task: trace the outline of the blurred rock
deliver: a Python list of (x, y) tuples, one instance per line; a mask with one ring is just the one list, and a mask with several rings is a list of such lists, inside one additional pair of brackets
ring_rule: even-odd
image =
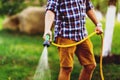
[(44, 24), (45, 12), (45, 8), (35, 7), (29, 7), (25, 9), (21, 12), (13, 16), (9, 17), (6, 18), (3, 23), (3, 27), (4, 29), (8, 29), (14, 31), (19, 30), (19, 31), (24, 33), (31, 34), (43, 33), (44, 31)]
[(18, 15), (13, 15), (15, 16), (9, 16), (4, 20), (3, 25), (3, 29), (7, 29), (13, 31), (17, 31), (18, 30), (19, 22)]
[(19, 22), (20, 20), (19, 28), (20, 32), (24, 32), (28, 34), (30, 34), (43, 33), (44, 31), (44, 24), (45, 12), (45, 8), (33, 7), (29, 7), (27, 8), (20, 13), (19, 16)]

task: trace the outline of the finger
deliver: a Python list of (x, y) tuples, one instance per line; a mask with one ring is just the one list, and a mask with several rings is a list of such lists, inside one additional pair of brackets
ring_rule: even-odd
[(52, 40), (52, 35), (50, 35), (50, 43)]
[(44, 33), (43, 38), (45, 41), (46, 35), (46, 34)]
[(98, 31), (97, 35), (98, 34), (99, 35), (103, 33), (102, 31)]

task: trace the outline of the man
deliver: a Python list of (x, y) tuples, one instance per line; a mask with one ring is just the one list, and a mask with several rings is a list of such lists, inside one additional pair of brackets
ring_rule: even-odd
[[(55, 42), (58, 44), (71, 44), (81, 40), (87, 36), (87, 32), (85, 26), (85, 19), (86, 13), (88, 16), (93, 22), (96, 25), (95, 30), (96, 32), (97, 30), (97, 34), (101, 34), (103, 32), (102, 29), (101, 24), (97, 19), (93, 10), (93, 6), (90, 0), (48, 0), (46, 13), (45, 20), (45, 30), (43, 38), (45, 39), (46, 34), (50, 34), (50, 41), (52, 40), (52, 36), (51, 27), (54, 21), (55, 28), (54, 26), (54, 34)], [(87, 40), (83, 42), (83, 43), (76, 46), (65, 48), (58, 47), (60, 48), (58, 48), (60, 59), (60, 71), (59, 75), (58, 80), (70, 80), (70, 76), (73, 68), (73, 57), (75, 53), (80, 63), (83, 67), (83, 68), (79, 77), (79, 80), (91, 80), (92, 75), (93, 71), (96, 66), (95, 58), (94, 57), (92, 44), (90, 40), (91, 39), (87, 39)], [(77, 80), (76, 78), (75, 80)]]

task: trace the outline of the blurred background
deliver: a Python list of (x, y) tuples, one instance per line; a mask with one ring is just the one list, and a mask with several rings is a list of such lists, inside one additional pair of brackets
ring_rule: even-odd
[[(44, 47), (43, 46), (43, 42), (44, 40), (42, 38), (44, 30), (44, 24), (45, 10), (47, 2), (47, 0), (0, 0), (0, 80), (31, 80), (34, 75), (40, 57)], [(120, 1), (118, 0), (91, 0), (94, 6), (97, 18), (100, 20), (103, 26), (104, 32), (106, 36), (108, 35), (109, 37), (110, 32), (112, 32), (111, 37), (110, 37), (105, 40), (111, 41), (111, 43), (106, 43), (106, 45), (109, 45), (108, 49), (109, 50), (103, 53), (107, 55), (103, 56), (103, 69), (105, 80), (120, 80), (120, 38), (119, 34), (120, 28)], [(51, 70), (52, 80), (57, 80), (58, 75), (59, 71), (59, 58), (57, 53), (57, 49), (55, 46), (51, 45), (48, 49), (48, 57), (50, 69)], [(99, 58), (101, 47), (101, 41), (100, 36), (96, 35), (91, 38), (94, 46), (94, 52), (96, 59), (97, 63), (97, 67), (94, 72), (92, 80), (100, 80), (99, 67)], [(81, 67), (76, 57), (75, 56), (75, 61), (74, 68), (72, 73), (71, 80), (77, 80), (78, 78)], [(95, 26), (89, 18), (86, 18), (86, 26), (89, 34), (93, 32), (95, 27)], [(107, 27), (107, 25), (109, 29), (110, 30), (106, 31)]]

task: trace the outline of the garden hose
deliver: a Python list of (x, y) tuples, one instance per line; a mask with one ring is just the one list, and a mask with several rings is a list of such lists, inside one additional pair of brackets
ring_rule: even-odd
[(100, 59), (100, 74), (101, 80), (104, 80), (104, 77), (102, 67), (102, 60), (103, 62), (102, 58), (103, 59), (102, 55), (103, 47), (103, 34), (99, 35), (101, 36), (101, 46)]
[[(66, 45), (60, 45), (53, 42), (51, 44), (58, 47), (68, 47), (75, 46), (82, 43), (83, 42), (87, 39), (95, 35), (97, 33), (95, 32), (92, 33), (82, 40), (78, 42), (72, 44)], [(101, 46), (100, 59), (100, 76), (101, 80), (104, 80), (103, 72), (102, 67), (102, 56), (103, 44), (103, 34), (99, 35), (101, 36)]]
[(87, 39), (91, 37), (97, 33), (95, 32), (92, 33), (88, 36), (82, 40), (78, 42), (72, 44), (64, 45), (60, 45), (53, 42), (52, 41), (52, 45), (59, 47), (68, 47), (75, 46), (82, 43), (83, 42)]

